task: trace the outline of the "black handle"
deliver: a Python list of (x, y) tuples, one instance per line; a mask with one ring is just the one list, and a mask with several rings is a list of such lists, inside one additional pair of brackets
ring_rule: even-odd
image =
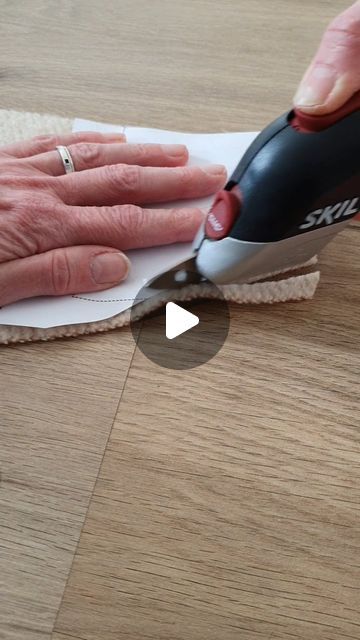
[(294, 117), (294, 111), (286, 113), (272, 123), (258, 136), (245, 154), (228, 182), (226, 189), (231, 190), (236, 184), (241, 193), (241, 210), (229, 233), (229, 237), (250, 242), (273, 242), (331, 224), (336, 224), (356, 215), (360, 208), (360, 111), (356, 110), (331, 125), (311, 133), (297, 130), (291, 123)]

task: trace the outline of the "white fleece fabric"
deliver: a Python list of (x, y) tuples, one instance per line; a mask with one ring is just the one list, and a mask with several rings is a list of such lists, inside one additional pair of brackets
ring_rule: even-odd
[[(269, 280), (255, 283), (238, 285), (234, 284), (218, 286), (223, 296), (227, 301), (237, 304), (270, 304), (280, 302), (303, 300), (312, 298), (316, 290), (320, 275), (319, 271), (314, 270), (308, 273), (273, 279), (269, 276)], [(14, 110), (0, 110), (0, 146), (42, 134), (58, 134), (72, 132), (72, 120), (55, 115), (26, 112), (21, 112)], [(130, 309), (110, 318), (102, 321), (61, 326), (45, 329), (0, 325), (0, 344), (7, 344), (19, 342), (44, 341), (65, 337), (96, 333), (126, 326), (130, 321)], [(216, 298), (216, 289), (206, 283), (188, 286), (174, 292), (165, 291), (162, 295), (151, 298), (137, 305), (137, 320), (164, 304), (170, 300), (179, 302), (200, 298)], [(305, 266), (309, 267), (316, 264), (316, 257)]]

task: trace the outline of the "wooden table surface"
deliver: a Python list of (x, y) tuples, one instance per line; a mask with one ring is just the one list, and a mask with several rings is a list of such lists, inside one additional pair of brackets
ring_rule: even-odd
[[(326, 249), (321, 258), (321, 283), (314, 301), (270, 306), (232, 308), (231, 331), (223, 349), (206, 367), (177, 373), (152, 365), (135, 347), (129, 330), (49, 343), (2, 347), (0, 365), (0, 639), (9, 640), (181, 640), (336, 640), (360, 638), (360, 426), (357, 387), (359, 376), (360, 228), (353, 225)], [(285, 110), (328, 21), (348, 4), (343, 0), (177, 0), (0, 0), (0, 83), (2, 108), (47, 112), (137, 125), (197, 131), (257, 130)]]

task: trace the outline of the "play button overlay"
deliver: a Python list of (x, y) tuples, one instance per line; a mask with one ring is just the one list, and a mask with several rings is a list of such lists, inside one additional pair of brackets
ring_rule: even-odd
[(157, 365), (171, 370), (186, 370), (201, 366), (211, 360), (220, 350), (224, 344), (228, 334), (230, 321), (229, 308), (220, 289), (212, 284), (206, 284), (206, 291), (207, 297), (191, 300), (184, 300), (187, 289), (172, 292), (162, 291), (150, 291), (145, 287), (140, 290), (131, 308), (131, 320), (130, 324), (134, 339), (138, 347), (147, 358)]
[(176, 304), (172, 302), (166, 303), (166, 338), (171, 340), (188, 331), (199, 324), (199, 317)]

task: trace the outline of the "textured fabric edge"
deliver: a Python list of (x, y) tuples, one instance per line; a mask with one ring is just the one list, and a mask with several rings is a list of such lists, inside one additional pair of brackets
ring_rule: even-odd
[[(291, 277), (281, 280), (239, 285), (226, 285), (219, 288), (225, 300), (238, 304), (273, 304), (279, 302), (307, 300), (313, 297), (319, 281), (320, 275), (319, 270), (311, 273)], [(0, 327), (0, 344), (8, 344), (18, 342), (48, 341), (58, 338), (64, 338), (91, 334), (121, 328), (129, 325), (131, 316), (131, 309), (103, 321), (62, 326), (45, 329), (22, 327), (6, 326)], [(193, 285), (174, 292), (170, 291), (147, 300), (137, 305), (137, 312), (133, 314), (133, 319), (138, 320), (165, 304), (169, 300), (178, 302), (191, 300), (197, 298), (217, 298), (216, 289), (210, 285)]]

